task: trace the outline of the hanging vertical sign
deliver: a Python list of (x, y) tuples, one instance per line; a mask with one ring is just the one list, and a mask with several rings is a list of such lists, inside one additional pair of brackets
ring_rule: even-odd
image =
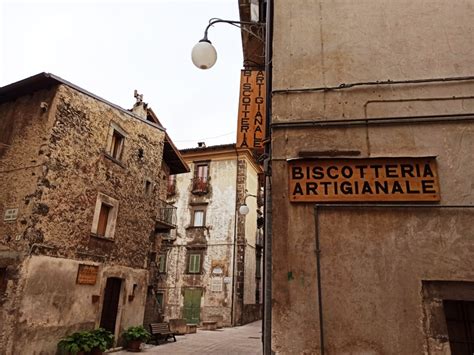
[(265, 137), (265, 105), (266, 101), (265, 94), (265, 72), (261, 70), (241, 70), (241, 79), (239, 105), (237, 135), (237, 148), (263, 149), (263, 141)]

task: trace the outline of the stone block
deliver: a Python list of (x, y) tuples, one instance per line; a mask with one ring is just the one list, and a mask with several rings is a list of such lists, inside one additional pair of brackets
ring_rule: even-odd
[(170, 331), (176, 334), (177, 335), (183, 335), (188, 333), (188, 328), (185, 319), (170, 319), (169, 321)]

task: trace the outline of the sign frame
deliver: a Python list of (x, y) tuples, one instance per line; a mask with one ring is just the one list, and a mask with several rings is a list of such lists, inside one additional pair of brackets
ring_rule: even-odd
[(301, 203), (349, 203), (358, 202), (365, 203), (380, 202), (384, 203), (401, 202), (440, 202), (439, 177), (437, 167), (436, 157), (430, 156), (423, 157), (380, 157), (358, 158), (350, 157), (342, 158), (305, 158), (288, 160), (288, 198), (290, 202)]
[(83, 264), (79, 264), (78, 267), (77, 275), (76, 280), (76, 284), (85, 285), (95, 285), (97, 282), (97, 278), (99, 269), (99, 265)]

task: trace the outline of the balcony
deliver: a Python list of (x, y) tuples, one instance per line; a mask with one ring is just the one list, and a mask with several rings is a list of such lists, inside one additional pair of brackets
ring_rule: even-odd
[(207, 194), (209, 191), (209, 177), (194, 177), (192, 180), (192, 193), (195, 194)]
[(177, 215), (176, 212), (177, 208), (174, 206), (164, 201), (160, 200), (158, 208), (158, 213), (156, 219), (156, 228), (155, 226), (156, 231), (167, 231), (176, 228)]

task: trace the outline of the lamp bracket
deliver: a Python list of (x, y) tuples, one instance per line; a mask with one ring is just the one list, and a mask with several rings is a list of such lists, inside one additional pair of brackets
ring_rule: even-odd
[(226, 20), (218, 18), (211, 18), (205, 30), (203, 39), (200, 41), (208, 41), (208, 31), (210, 27), (218, 23), (226, 23), (231, 25), (237, 27), (253, 36), (263, 42), (265, 41), (264, 34), (265, 23), (254, 22), (246, 21), (240, 21)]

